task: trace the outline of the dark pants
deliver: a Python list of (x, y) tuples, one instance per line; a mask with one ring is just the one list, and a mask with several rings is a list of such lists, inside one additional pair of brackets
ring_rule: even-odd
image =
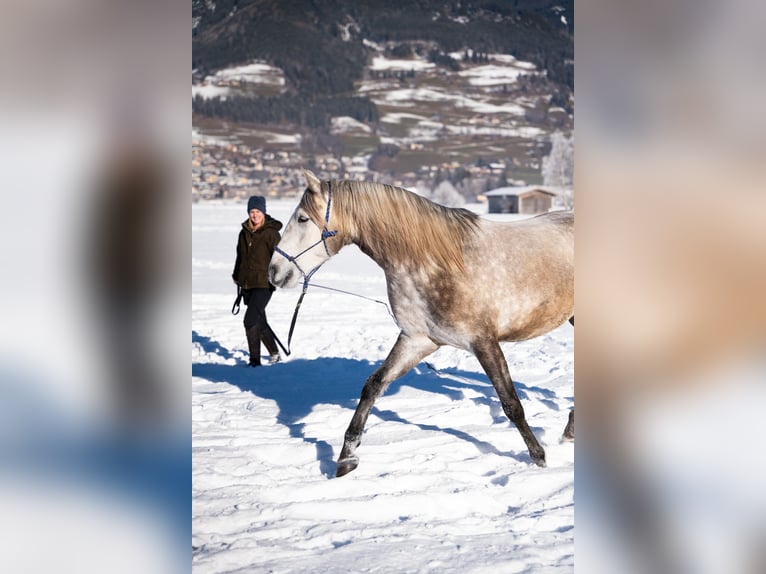
[(243, 300), (247, 308), (244, 318), (244, 326), (246, 330), (252, 327), (256, 327), (256, 330), (260, 333), (265, 333), (268, 329), (266, 314), (266, 307), (272, 295), (272, 291), (268, 288), (255, 288), (253, 289), (247, 289), (243, 290)]

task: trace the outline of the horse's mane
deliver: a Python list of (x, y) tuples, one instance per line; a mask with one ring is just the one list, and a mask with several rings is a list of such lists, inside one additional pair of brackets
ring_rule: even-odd
[[(466, 238), (473, 235), (479, 222), (478, 215), (464, 209), (447, 208), (432, 202), (412, 192), (386, 184), (358, 181), (343, 180), (328, 182), (332, 190), (333, 214), (330, 228), (338, 228), (340, 235), (352, 238), (365, 251), (374, 258), (392, 261), (400, 260), (404, 263), (433, 264), (440, 268), (454, 270), (463, 268), (463, 246)], [(318, 214), (316, 206), (303, 205), (308, 194), (303, 194), (302, 207), (320, 219), (324, 220), (324, 213)], [(327, 182), (322, 182), (323, 192), (329, 187)]]

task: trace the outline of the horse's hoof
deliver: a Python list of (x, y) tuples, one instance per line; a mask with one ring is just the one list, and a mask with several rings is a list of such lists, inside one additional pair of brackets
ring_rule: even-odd
[(530, 456), (533, 462), (538, 466), (542, 468), (544, 468), (547, 466), (546, 461), (545, 454), (544, 452), (540, 455), (534, 455), (530, 453)]
[(561, 438), (562, 442), (566, 441), (570, 442), (574, 441), (574, 410), (571, 410), (569, 416), (568, 422)]
[(358, 458), (354, 458), (348, 459), (342, 461), (338, 461), (336, 473), (336, 477), (342, 477), (356, 469), (358, 466), (359, 462)]

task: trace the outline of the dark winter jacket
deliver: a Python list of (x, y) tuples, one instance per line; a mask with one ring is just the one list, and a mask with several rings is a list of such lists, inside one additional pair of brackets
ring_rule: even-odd
[(232, 276), (234, 280), (242, 289), (263, 288), (270, 287), (268, 276), (268, 267), (276, 245), (280, 239), (279, 231), (283, 224), (269, 215), (265, 215), (266, 220), (263, 226), (256, 231), (252, 230), (248, 219), (244, 221), (238, 238), (236, 262)]

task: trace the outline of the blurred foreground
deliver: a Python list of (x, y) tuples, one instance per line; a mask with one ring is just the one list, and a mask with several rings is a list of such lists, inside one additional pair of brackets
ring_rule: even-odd
[(674, 2), (578, 2), (576, 17), (576, 111), (577, 279), (576, 389), (578, 440), (576, 448), (576, 566), (581, 572), (688, 572), (753, 573), (766, 571), (766, 459), (761, 442), (766, 430), (766, 356), (766, 193), (766, 112), (766, 78), (761, 60), (764, 6), (753, 2)]
[(5, 89), (0, 97), (0, 159), (3, 170), (1, 331), (0, 372), (0, 528), (4, 542), (0, 570), (4, 572), (166, 572), (189, 571), (190, 463), (188, 402), (189, 224), (189, 100), (188, 96), (189, 16), (187, 3), (166, 2), (144, 8), (142, 4), (67, 0), (5, 3), (0, 29), (0, 71)]

